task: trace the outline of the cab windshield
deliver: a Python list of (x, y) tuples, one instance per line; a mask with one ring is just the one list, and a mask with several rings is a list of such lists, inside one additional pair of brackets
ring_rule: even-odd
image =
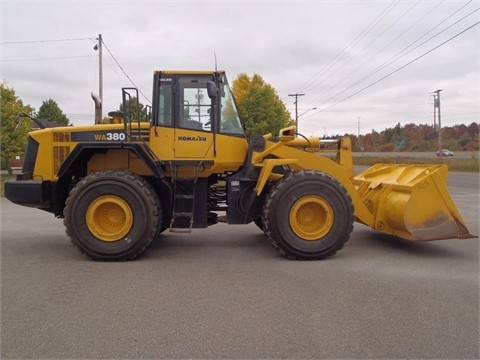
[(222, 82), (221, 86), (221, 114), (220, 129), (220, 133), (229, 134), (244, 134), (244, 130), (238, 114), (234, 99), (229, 86), (225, 77), (223, 84)]

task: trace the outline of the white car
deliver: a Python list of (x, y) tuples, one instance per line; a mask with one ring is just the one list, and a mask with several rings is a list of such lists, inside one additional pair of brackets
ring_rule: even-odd
[(439, 156), (446, 157), (452, 156), (454, 155), (453, 152), (452, 152), (447, 149), (442, 149), (441, 152), (439, 151), (436, 152), (436, 156), (439, 157)]

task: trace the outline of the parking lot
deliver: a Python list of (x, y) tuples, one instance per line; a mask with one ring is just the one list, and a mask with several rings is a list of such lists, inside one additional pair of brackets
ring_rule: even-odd
[[(188, 234), (165, 233), (136, 261), (117, 263), (92, 262), (82, 255), (68, 241), (61, 221), (48, 213), (15, 205), (1, 198), (1, 358), (276, 358), (479, 358), (479, 239), (441, 241), (416, 244), (380, 234), (357, 223), (349, 242), (337, 255), (325, 261), (303, 262), (286, 260), (265, 239), (263, 234), (255, 225), (239, 226), (217, 225)], [(450, 190), (471, 232), (477, 234), (479, 201), (478, 174), (450, 174)]]

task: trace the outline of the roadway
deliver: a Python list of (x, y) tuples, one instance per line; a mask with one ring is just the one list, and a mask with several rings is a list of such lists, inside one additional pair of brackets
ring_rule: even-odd
[[(162, 234), (162, 241), (156, 241), (138, 261), (119, 263), (104, 263), (87, 260), (67, 240), (61, 220), (48, 213), (13, 205), (1, 198), (1, 358), (230, 358), (234, 359), (289, 358), (479, 358), (479, 239), (452, 240), (415, 244), (380, 234), (362, 225), (356, 225), (350, 240), (338, 254), (326, 261), (304, 262), (286, 260), (268, 243), (255, 225), (239, 226), (217, 225), (188, 234)], [(453, 174), (449, 176), (450, 190), (471, 232), (478, 234), (479, 174)]]

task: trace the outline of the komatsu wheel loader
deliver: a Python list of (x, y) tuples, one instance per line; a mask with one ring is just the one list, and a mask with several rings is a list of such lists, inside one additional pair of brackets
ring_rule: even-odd
[(162, 231), (190, 232), (192, 228), (204, 228), (215, 223), (244, 224), (255, 222), (264, 232), (269, 241), (285, 256), (292, 259), (310, 260), (327, 258), (343, 247), (353, 229), (354, 220), (379, 231), (413, 241), (472, 237), (446, 188), (447, 167), (443, 165), (401, 165), (379, 164), (354, 177), (350, 140), (347, 136), (338, 141), (335, 158), (312, 152), (313, 144), (296, 136), (294, 127), (282, 129), (277, 136), (265, 135), (246, 138), (224, 71), (156, 71), (154, 75), (152, 110), (148, 121), (141, 121), (141, 116), (127, 106), (138, 92), (130, 87), (122, 89), (124, 113), (111, 113), (112, 119), (107, 125), (97, 118), (94, 125), (50, 128), (30, 132), (22, 173), (5, 184), (6, 198), (15, 203), (48, 211), (63, 219), (67, 234), (80, 251), (97, 260), (128, 260), (138, 257)]

